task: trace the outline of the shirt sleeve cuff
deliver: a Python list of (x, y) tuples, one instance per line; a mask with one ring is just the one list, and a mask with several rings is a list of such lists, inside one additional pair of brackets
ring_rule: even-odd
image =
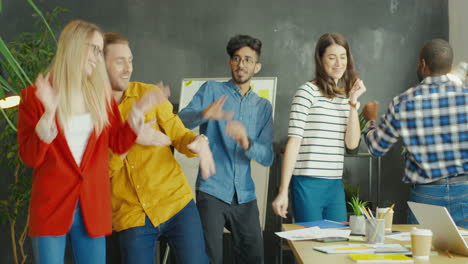
[(366, 134), (371, 130), (376, 128), (376, 120), (369, 120), (366, 124), (365, 128), (364, 132), (365, 130), (365, 134)]
[(39, 138), (46, 143), (49, 144), (54, 140), (58, 133), (58, 132), (54, 118), (46, 117), (45, 113), (36, 125), (35, 130), (36, 133)]

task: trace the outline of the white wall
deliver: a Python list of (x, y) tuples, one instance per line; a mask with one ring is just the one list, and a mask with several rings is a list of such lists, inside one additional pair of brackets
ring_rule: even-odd
[(449, 0), (449, 32), (450, 42), (454, 50), (454, 64), (455, 64), (461, 61), (468, 61), (468, 0)]

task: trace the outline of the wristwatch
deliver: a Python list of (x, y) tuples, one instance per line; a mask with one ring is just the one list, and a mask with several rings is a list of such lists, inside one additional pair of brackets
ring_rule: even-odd
[(358, 101), (355, 103), (350, 102), (352, 101), (348, 101), (348, 103), (349, 105), (357, 110), (360, 108), (360, 102)]

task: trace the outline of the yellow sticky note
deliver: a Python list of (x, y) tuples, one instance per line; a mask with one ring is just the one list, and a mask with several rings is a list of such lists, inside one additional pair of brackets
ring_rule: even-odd
[(188, 85), (192, 84), (192, 80), (190, 80), (184, 84), (186, 85), (184, 86), (190, 86)]
[(270, 100), (269, 90), (267, 89), (262, 89), (258, 91), (258, 94), (259, 96), (268, 100)]

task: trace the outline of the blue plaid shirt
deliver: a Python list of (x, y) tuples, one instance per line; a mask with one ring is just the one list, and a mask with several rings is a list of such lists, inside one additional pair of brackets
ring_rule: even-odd
[(468, 86), (457, 86), (445, 75), (434, 77), (427, 77), (417, 86), (409, 89), (393, 99), (385, 115), (383, 115), (377, 127), (375, 120), (366, 123), (365, 140), (372, 154), (378, 156), (382, 155), (387, 152), (400, 136), (406, 149), (404, 156), (406, 166), (403, 181), (420, 184), (432, 182), (442, 178), (468, 173)]

